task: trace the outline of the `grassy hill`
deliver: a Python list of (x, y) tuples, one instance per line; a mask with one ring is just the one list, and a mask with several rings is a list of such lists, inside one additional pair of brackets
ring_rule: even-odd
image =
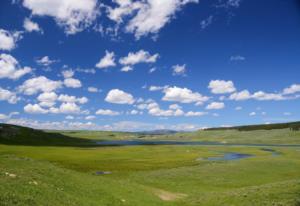
[(300, 123), (299, 121), (297, 122), (282, 123), (268, 124), (248, 125), (240, 126), (229, 127), (225, 127), (209, 128), (204, 130), (233, 130), (246, 131), (263, 130), (281, 129), (287, 129), (287, 128), (291, 130), (298, 131), (300, 130)]
[(93, 143), (89, 140), (85, 139), (66, 136), (62, 134), (58, 133), (49, 133), (44, 131), (20, 126), (5, 124), (0, 124), (0, 144), (26, 145), (43, 146), (64, 146), (85, 145), (89, 145)]

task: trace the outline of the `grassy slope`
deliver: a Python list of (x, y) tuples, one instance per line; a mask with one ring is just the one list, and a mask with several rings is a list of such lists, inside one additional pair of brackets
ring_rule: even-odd
[(0, 143), (4, 144), (19, 145), (29, 145), (40, 146), (51, 145), (56, 146), (85, 145), (91, 145), (92, 143), (90, 140), (86, 139), (70, 137), (59, 133), (49, 133), (41, 130), (37, 130), (25, 127), (17, 126), (13, 125), (3, 124), (0, 123)]
[(199, 131), (187, 133), (178, 133), (174, 135), (152, 136), (148, 136), (144, 139), (159, 139), (180, 140), (207, 141), (228, 143), (232, 143), (255, 144), (300, 144), (300, 131), (291, 131), (288, 129), (276, 129), (272, 130), (261, 130), (249, 131), (227, 130), (219, 130)]

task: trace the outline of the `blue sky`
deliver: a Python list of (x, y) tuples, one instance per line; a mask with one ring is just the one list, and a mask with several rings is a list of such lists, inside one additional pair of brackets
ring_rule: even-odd
[(300, 2), (295, 0), (213, 0), (168, 0), (164, 1), (156, 0), (117, 0), (113, 1), (81, 0), (16, 0), (0, 2), (0, 121), (38, 128), (65, 129), (129, 130), (130, 131), (160, 129), (193, 130), (205, 127), (282, 122), (299, 120), (300, 76)]

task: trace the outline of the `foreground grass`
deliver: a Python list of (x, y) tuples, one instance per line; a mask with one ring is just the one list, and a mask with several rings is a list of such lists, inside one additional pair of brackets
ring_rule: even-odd
[[(89, 148), (67, 147), (40, 147), (0, 145), (0, 205), (206, 205), (280, 205), (295, 206), (300, 204), (300, 148), (273, 148), (282, 154), (274, 157), (270, 152), (262, 151), (259, 147), (189, 146), (147, 146), (125, 147), (105, 147)], [(256, 155), (250, 158), (233, 161), (210, 162), (205, 159), (206, 157), (222, 155), (220, 152), (238, 152)], [(113, 174), (99, 176), (95, 175), (95, 171), (109, 171)], [(15, 174), (17, 177), (11, 177), (6, 173)]]

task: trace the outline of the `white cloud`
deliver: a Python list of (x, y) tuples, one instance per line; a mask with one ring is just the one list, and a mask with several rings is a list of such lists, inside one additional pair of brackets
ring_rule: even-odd
[(176, 104), (171, 104), (170, 106), (169, 104), (169, 109), (173, 110), (182, 109), (182, 107), (180, 105)]
[(180, 116), (184, 115), (184, 113), (181, 109), (171, 110), (173, 109), (165, 110), (160, 109), (158, 105), (155, 106), (150, 108), (149, 108), (148, 112), (150, 115), (157, 116), (163, 116), (167, 117), (172, 116)]
[(145, 36), (151, 33), (154, 34), (158, 33), (160, 29), (164, 27), (175, 15), (176, 11), (180, 10), (185, 4), (192, 3), (198, 3), (198, 0), (163, 0), (165, 1), (157, 0), (148, 0), (140, 3), (142, 5), (136, 5), (136, 9), (132, 9), (126, 12), (120, 12), (123, 14), (118, 16), (127, 15), (131, 15), (134, 11), (137, 14), (130, 20), (126, 26), (126, 31), (134, 34), (137, 39), (143, 36)]
[(74, 118), (74, 116), (69, 115), (64, 118), (68, 120), (73, 120)]
[(54, 81), (47, 78), (43, 76), (38, 76), (40, 77), (35, 77), (31, 79), (26, 80), (20, 87), (19, 85), (19, 91), (22, 92), (26, 95), (31, 95), (35, 94), (39, 92), (51, 92), (56, 90), (62, 87), (62, 82), (60, 81)]
[(242, 0), (228, 0), (227, 3), (228, 6), (234, 7), (238, 8), (239, 7)]
[(159, 57), (159, 54), (150, 55), (150, 53), (146, 51), (142, 50), (139, 51), (135, 53), (131, 52), (125, 57), (123, 57), (119, 60), (120, 64), (127, 65), (134, 65), (140, 63), (152, 63), (156, 62)]
[(45, 92), (41, 94), (37, 97), (38, 102), (39, 101), (40, 101), (39, 105), (45, 107), (51, 107), (55, 105), (55, 101), (56, 101), (58, 97), (56, 93), (54, 92)]
[(18, 79), (26, 74), (31, 72), (33, 70), (29, 67), (27, 67), (21, 68), (21, 67), (16, 59), (12, 56), (8, 54), (3, 54), (5, 53), (1, 54), (0, 55), (0, 78)]
[(105, 99), (105, 101), (112, 103), (119, 104), (132, 104), (134, 103), (134, 99), (132, 95), (121, 90), (117, 89), (113, 89), (109, 91)]
[(252, 112), (248, 114), (250, 115), (248, 116), (256, 116), (256, 112)]
[(42, 30), (37, 23), (32, 21), (31, 19), (27, 18), (25, 18), (24, 21), (23, 26), (27, 32), (34, 32), (32, 31), (40, 32), (42, 33), (43, 31)]
[(105, 55), (96, 65), (96, 67), (101, 69), (105, 68), (112, 67), (116, 66), (115, 60), (115, 56), (114, 52), (105, 51), (106, 54)]
[(76, 71), (79, 72), (90, 74), (95, 74), (96, 72), (96, 70), (92, 68), (90, 69), (86, 68), (88, 69), (76, 68)]
[(203, 102), (207, 101), (209, 98), (200, 94), (201, 93), (191, 91), (191, 90), (186, 88), (182, 88), (174, 86), (175, 87), (169, 87), (167, 88), (163, 91), (165, 94), (162, 99), (164, 101), (171, 101), (184, 103)]
[(0, 114), (0, 120), (4, 120), (10, 118), (8, 116), (4, 114)]
[(156, 71), (158, 69), (155, 67), (153, 67), (149, 69), (149, 72), (150, 74)]
[(284, 112), (283, 115), (288, 116), (292, 115), (292, 113), (290, 112)]
[(94, 87), (88, 87), (88, 91), (92, 93), (96, 93), (99, 92), (98, 88)]
[(186, 113), (185, 116), (190, 117), (194, 117), (199, 116), (197, 117), (202, 116), (208, 114), (205, 112), (198, 112), (190, 111)]
[(213, 17), (211, 14), (209, 17), (205, 19), (200, 22), (201, 29), (204, 29), (207, 28), (211, 23), (212, 25)]
[(136, 110), (132, 110), (128, 112), (128, 114), (133, 115), (141, 114), (140, 113), (140, 112)]
[(74, 71), (71, 69), (67, 70), (62, 71), (62, 74), (64, 78), (72, 78), (74, 75)]
[(0, 50), (5, 50), (9, 51), (15, 48), (16, 47), (16, 43), (19, 39), (23, 38), (22, 37), (20, 32), (13, 32), (15, 33), (2, 29), (0, 29)]
[(108, 17), (110, 19), (118, 23), (122, 23), (123, 21), (123, 17), (130, 14), (134, 11), (141, 8), (143, 4), (141, 3), (143, 2), (133, 2), (130, 0), (114, 0), (113, 2), (117, 4), (119, 6), (115, 8), (109, 7), (107, 7)]
[(156, 91), (163, 90), (169, 87), (167, 85), (165, 86), (153, 86), (153, 85), (149, 87), (149, 91)]
[(246, 58), (240, 55), (235, 55), (237, 56), (232, 56), (230, 57), (230, 61), (242, 61), (246, 60)]
[(122, 67), (120, 71), (124, 72), (128, 72), (133, 70), (133, 68), (132, 67), (127, 65), (127, 66)]
[(217, 110), (222, 109), (226, 106), (225, 105), (223, 102), (214, 102), (210, 103), (209, 105), (207, 105), (206, 109), (209, 110)]
[(172, 74), (175, 76), (182, 75), (180, 76), (184, 76), (185, 75), (187, 70), (186, 71), (186, 67), (185, 63), (184, 65), (177, 65), (179, 64), (172, 66), (173, 72)]
[(24, 111), (27, 113), (34, 114), (43, 114), (48, 113), (48, 111), (44, 109), (37, 104), (28, 104), (24, 107)]
[(80, 88), (82, 85), (80, 80), (72, 78), (68, 78), (64, 80), (64, 84), (66, 87), (73, 88)]
[(87, 116), (84, 118), (87, 120), (92, 120), (96, 118), (95, 116), (91, 115)]
[(242, 100), (247, 100), (251, 98), (252, 96), (248, 90), (244, 90), (240, 92), (236, 92), (230, 95), (229, 98), (231, 100), (241, 101)]
[(84, 104), (88, 102), (88, 98), (84, 97), (77, 98), (77, 97), (64, 94), (62, 94), (56, 99), (59, 101), (69, 103), (75, 103)]
[(6, 101), (11, 104), (13, 104), (17, 103), (19, 99), (16, 94), (16, 93), (10, 91), (2, 88), (0, 86), (0, 101)]
[[(74, 103), (66, 102), (67, 103), (63, 102), (60, 106), (59, 108), (59, 112), (61, 113), (68, 114), (75, 113), (79, 113), (80, 111), (80, 107)], [(54, 113), (56, 113), (55, 111)]]
[(56, 60), (52, 60), (48, 57), (50, 56), (45, 56), (41, 58), (36, 60), (36, 63), (43, 66), (48, 66), (58, 61)]
[(293, 94), (299, 92), (300, 92), (300, 84), (294, 84), (290, 86), (291, 87), (286, 88), (283, 90), (283, 94)]
[(281, 95), (283, 94), (270, 93), (266, 93), (262, 91), (257, 91), (259, 92), (255, 92), (252, 96), (252, 98), (256, 99), (257, 100), (265, 101), (266, 100), (283, 100), (286, 98)]
[(210, 82), (208, 88), (212, 90), (210, 91), (215, 94), (220, 94), (231, 93), (235, 91), (236, 91), (236, 87), (235, 89), (233, 82), (231, 81), (217, 80), (213, 80), (211, 81)]
[(99, 109), (96, 113), (97, 115), (101, 115), (112, 116), (120, 115), (120, 113), (116, 111), (113, 111), (108, 109), (104, 110), (106, 109)]
[(237, 111), (244, 109), (240, 106), (238, 106), (234, 108), (236, 109), (234, 110), (238, 110)]
[(37, 16), (49, 16), (53, 17), (58, 25), (63, 28), (67, 34), (74, 34), (83, 30), (92, 24), (95, 19), (96, 19), (98, 12), (97, 4), (97, 0), (75, 0), (77, 1), (69, 0), (42, 0), (44, 1), (36, 0), (23, 0), (23, 6), (31, 10), (32, 15)]

